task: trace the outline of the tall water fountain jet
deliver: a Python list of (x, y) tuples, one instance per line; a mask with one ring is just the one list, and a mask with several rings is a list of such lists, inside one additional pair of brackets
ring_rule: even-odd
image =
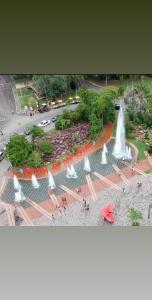
[(132, 159), (131, 148), (127, 146), (126, 147), (126, 155), (128, 160), (131, 160)]
[(69, 169), (69, 166), (67, 169), (67, 173), (66, 177), (69, 178), (73, 178), (74, 179), (78, 177), (73, 165), (71, 165)]
[(13, 178), (14, 189), (18, 191), (22, 190), (21, 189), (21, 186), (19, 182), (17, 177), (16, 176), (15, 174)]
[(105, 153), (109, 153), (108, 152), (106, 144), (104, 144), (103, 149)]
[(124, 116), (124, 110), (122, 105), (121, 104), (118, 116), (117, 126), (116, 133), (115, 146), (114, 144), (113, 155), (118, 159), (127, 158), (126, 147), (125, 131)]
[(48, 173), (49, 186), (52, 190), (55, 189), (56, 186), (52, 175), (50, 171)]
[(107, 164), (106, 153), (104, 150), (104, 148), (102, 152), (101, 164)]
[(39, 184), (37, 179), (35, 175), (33, 173), (32, 178), (32, 185), (35, 189), (39, 188), (40, 185)]
[(84, 165), (84, 169), (86, 172), (90, 172), (91, 171), (90, 164), (88, 157), (85, 157)]

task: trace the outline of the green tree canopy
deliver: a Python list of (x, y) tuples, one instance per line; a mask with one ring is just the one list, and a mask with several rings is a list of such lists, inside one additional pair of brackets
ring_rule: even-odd
[(57, 97), (61, 97), (61, 95), (66, 93), (69, 87), (69, 77), (66, 75), (34, 75), (32, 79), (33, 83), (33, 85), (37, 88), (41, 95), (43, 95), (47, 97), (51, 97), (53, 98)]
[(17, 135), (15, 135), (11, 137), (9, 142), (6, 147), (6, 154), (8, 159), (11, 163), (13, 167), (26, 166), (29, 157), (33, 151), (34, 150), (34, 146), (32, 143), (28, 142), (26, 138), (23, 136)]
[(101, 120), (98, 118), (97, 117), (93, 112), (90, 116), (90, 131), (91, 137), (93, 140), (97, 140), (96, 139), (100, 134), (101, 133), (103, 128), (102, 125)]

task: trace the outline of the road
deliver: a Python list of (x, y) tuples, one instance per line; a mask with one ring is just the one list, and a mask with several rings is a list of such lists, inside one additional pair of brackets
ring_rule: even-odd
[[(77, 104), (73, 105), (69, 105), (63, 108), (55, 109), (48, 112), (42, 113), (43, 114), (38, 113), (31, 117), (29, 116), (17, 115), (13, 115), (9, 123), (6, 123), (4, 127), (3, 125), (3, 136), (0, 136), (0, 145), (5, 144), (9, 141), (11, 135), (15, 134), (13, 133), (17, 133), (19, 134), (24, 133), (27, 127), (33, 127), (31, 126), (36, 125), (39, 123), (43, 120), (47, 120), (47, 119), (51, 120), (51, 118), (56, 116), (57, 115), (62, 114), (62, 113), (65, 108), (69, 110), (75, 110), (75, 109), (77, 106)], [(47, 131), (54, 127), (54, 123), (52, 122), (51, 121), (51, 125), (43, 128), (45, 129), (43, 130)]]
[(10, 81), (10, 77), (7, 75), (0, 75), (0, 128), (1, 128), (10, 120), (12, 116), (11, 115), (13, 109), (15, 111), (16, 104), (15, 106), (15, 101), (13, 93), (12, 88)]

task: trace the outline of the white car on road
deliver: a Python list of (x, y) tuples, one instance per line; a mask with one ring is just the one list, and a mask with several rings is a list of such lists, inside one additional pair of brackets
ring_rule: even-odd
[(40, 127), (44, 127), (48, 125), (50, 125), (51, 121), (49, 120), (42, 120), (44, 121), (40, 121), (42, 122), (37, 125)]

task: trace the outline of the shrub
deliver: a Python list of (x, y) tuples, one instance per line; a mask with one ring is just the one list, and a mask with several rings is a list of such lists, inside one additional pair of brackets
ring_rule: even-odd
[(78, 145), (74, 145), (72, 149), (71, 148), (71, 152), (74, 156), (79, 148), (79, 146)]
[(40, 150), (43, 154), (51, 154), (53, 150), (53, 146), (50, 142), (46, 141), (42, 141), (44, 142), (41, 142), (39, 146)]
[(35, 151), (33, 151), (29, 157), (28, 160), (27, 165), (30, 167), (36, 168), (41, 166), (42, 165), (42, 161), (39, 153)]
[(41, 128), (37, 126), (33, 126), (30, 131), (30, 132), (32, 136), (32, 137), (43, 136), (44, 134), (44, 130)]
[(148, 135), (148, 141), (149, 145), (148, 147), (148, 151), (151, 155), (152, 151), (152, 130), (149, 130)]
[(132, 226), (138, 226), (140, 225), (139, 221), (143, 219), (142, 214), (140, 211), (136, 210), (133, 208), (132, 208), (128, 210), (128, 215), (132, 223)]
[(126, 132), (126, 137), (129, 138), (133, 138), (134, 134), (133, 133), (134, 128), (132, 123), (130, 122), (126, 122), (125, 128)]

